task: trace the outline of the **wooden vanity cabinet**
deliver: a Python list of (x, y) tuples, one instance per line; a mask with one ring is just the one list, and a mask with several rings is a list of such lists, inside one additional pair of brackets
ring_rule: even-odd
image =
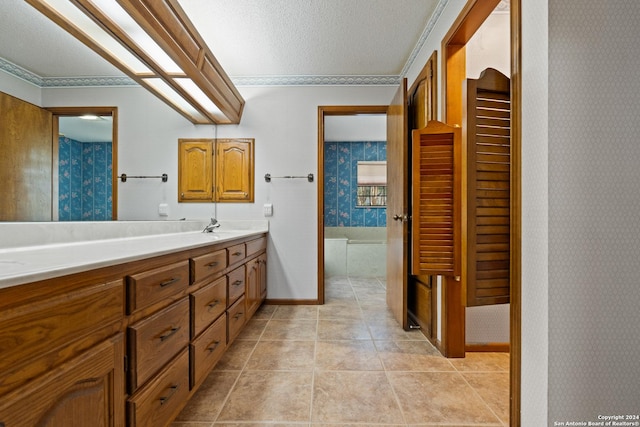
[(0, 425), (6, 427), (17, 426), (64, 426), (77, 427), (86, 426), (107, 427), (124, 426), (123, 399), (124, 377), (122, 369), (122, 360), (124, 356), (122, 333), (97, 345), (25, 386), (4, 397), (0, 405)]
[(124, 337), (120, 331), (124, 309), (124, 296), (122, 280), (104, 283), (76, 274), (74, 279), (62, 280), (61, 285), (66, 291), (51, 290), (51, 281), (0, 290), (0, 365), (0, 426), (7, 427), (29, 426), (124, 426)]
[[(266, 264), (266, 237), (250, 236), (208, 246), (88, 271), (35, 283), (0, 289), (0, 343), (5, 343), (0, 350), (0, 427), (42, 426), (61, 427), (107, 426), (112, 427), (168, 426), (179, 413), (259, 306), (255, 297), (260, 292), (266, 293), (266, 285), (260, 273), (252, 273), (254, 265)], [(247, 299), (254, 301), (250, 313), (247, 309)]]

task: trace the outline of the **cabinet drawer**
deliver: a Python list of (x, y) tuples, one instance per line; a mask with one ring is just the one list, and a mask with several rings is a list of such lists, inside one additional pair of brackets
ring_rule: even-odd
[(214, 275), (224, 270), (227, 266), (227, 252), (225, 248), (211, 253), (193, 258), (190, 260), (190, 264), (193, 282), (194, 283)]
[(192, 314), (191, 321), (191, 338), (195, 338), (199, 334), (218, 317), (225, 312), (227, 305), (227, 277), (223, 276), (212, 283), (193, 293), (190, 296)]
[(137, 274), (131, 275), (126, 277), (128, 299), (127, 304), (127, 312), (128, 314), (162, 300), (187, 288), (189, 284), (189, 265), (187, 260), (157, 268)]
[(227, 338), (227, 317), (223, 315), (213, 324), (207, 329), (190, 345), (191, 377), (191, 389), (200, 382), (210, 371), (225, 351)]
[(229, 265), (232, 265), (242, 260), (246, 257), (246, 251), (245, 244), (244, 243), (235, 245), (228, 248), (228, 255)]
[(242, 266), (228, 273), (228, 304), (230, 305), (234, 303), (240, 296), (244, 294), (245, 290), (245, 266)]
[(82, 338), (85, 344), (90, 341), (96, 342), (113, 333), (104, 327), (120, 323), (124, 316), (124, 291), (122, 279), (114, 282), (94, 284), (70, 293), (15, 306), (5, 310), (0, 310), (0, 395), (31, 378), (43, 373), (52, 366), (66, 360), (82, 347), (71, 343)]
[(132, 391), (143, 384), (169, 360), (182, 349), (186, 346), (189, 340), (189, 299), (185, 297), (179, 301), (147, 318), (140, 321), (128, 328), (128, 333), (131, 361), (130, 365), (129, 390)]
[(228, 338), (229, 345), (236, 337), (242, 329), (244, 325), (246, 320), (245, 303), (245, 297), (243, 296), (227, 310)]
[(246, 256), (250, 256), (259, 252), (266, 249), (267, 244), (267, 240), (265, 236), (246, 242)]
[(128, 400), (127, 407), (131, 427), (153, 427), (166, 426), (171, 418), (175, 417), (189, 396), (189, 357), (186, 347), (171, 363), (167, 368)]

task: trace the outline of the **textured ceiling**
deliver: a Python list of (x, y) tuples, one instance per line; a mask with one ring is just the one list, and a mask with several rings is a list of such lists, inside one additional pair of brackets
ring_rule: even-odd
[[(426, 28), (431, 27), (447, 0), (178, 0), (227, 73), (239, 84), (243, 84), (248, 76), (252, 77), (250, 83), (257, 81), (281, 83), (313, 83), (326, 76), (384, 76), (397, 78), (407, 65)], [(105, 76), (124, 76), (121, 72), (60, 28), (22, 0), (0, 0), (0, 57), (10, 63), (2, 65), (6, 72), (14, 64), (42, 78), (69, 78)], [(368, 79), (360, 82), (383, 83), (390, 81)], [(299, 76), (312, 76), (312, 79), (300, 80)], [(56, 85), (44, 81), (43, 86)]]

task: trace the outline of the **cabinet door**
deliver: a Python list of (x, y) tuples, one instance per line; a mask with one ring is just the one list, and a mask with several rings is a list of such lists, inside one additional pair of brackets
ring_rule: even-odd
[(124, 426), (124, 371), (123, 367), (124, 349), (122, 334), (118, 334), (113, 338), (99, 344), (56, 369), (31, 382), (0, 400), (0, 425), (7, 427), (27, 426), (66, 427), (84, 427), (88, 426), (103, 427)]
[(266, 253), (261, 255), (258, 259), (259, 279), (259, 297), (260, 303), (266, 298), (267, 292), (267, 272), (266, 268), (267, 264), (267, 257)]
[(245, 293), (246, 311), (249, 319), (257, 309), (260, 303), (260, 286), (259, 281), (260, 279), (259, 258), (255, 258), (246, 264), (246, 270), (247, 278), (246, 283), (247, 287)]
[(189, 140), (179, 139), (179, 151), (178, 155), (179, 159), (178, 194), (178, 201), (196, 201), (209, 202), (213, 200), (213, 139), (193, 140)]
[(216, 139), (217, 148), (216, 171), (216, 198), (218, 201), (251, 202), (255, 201), (253, 192), (254, 180), (253, 172), (254, 168), (253, 151), (254, 139)]

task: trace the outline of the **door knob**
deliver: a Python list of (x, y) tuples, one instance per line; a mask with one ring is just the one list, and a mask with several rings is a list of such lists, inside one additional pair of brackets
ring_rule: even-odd
[(394, 214), (393, 219), (397, 221), (408, 222), (410, 218), (408, 218), (410, 217), (406, 214), (402, 215), (395, 215)]
[(393, 216), (393, 219), (397, 221), (402, 220), (402, 216), (396, 214), (396, 215)]

